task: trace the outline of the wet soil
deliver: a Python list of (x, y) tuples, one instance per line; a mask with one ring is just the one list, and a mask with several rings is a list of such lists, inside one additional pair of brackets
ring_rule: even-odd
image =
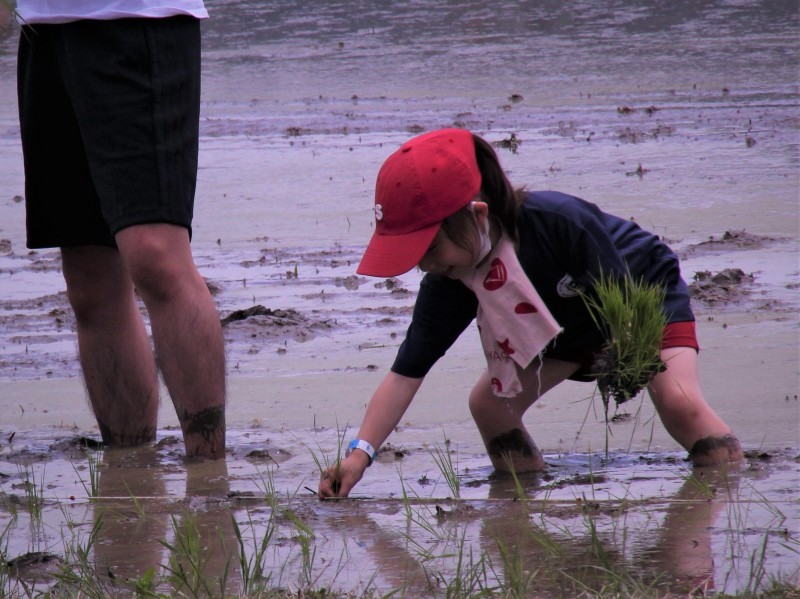
[[(211, 578), (232, 562), (231, 581), (242, 578), (231, 514), (245, 535), (245, 556), (273, 529), (267, 560), (274, 584), (297, 589), (305, 582), (350, 590), (405, 588), (407, 597), (445, 596), (465, 564), (447, 556), (488, 556), (496, 579), (536, 573), (536, 596), (575, 596), (585, 589), (564, 586), (561, 569), (596, 590), (615, 583), (596, 574), (605, 566), (655, 586), (657, 596), (741, 592), (774, 575), (797, 581), (798, 503), (798, 297), (797, 12), (794, 2), (607, 4), (578, 0), (524, 9), (516, 2), (413, 3), (375, 4), (207, 0), (212, 17), (204, 25), (204, 92), (193, 251), (223, 318), (229, 377), (229, 434), (224, 464), (185, 461), (179, 429), (164, 392), (156, 446), (122, 453), (96, 447), (97, 429), (85, 402), (77, 365), (73, 317), (66, 303), (57, 252), (24, 250), (24, 188), (14, 85), (0, 86), (0, 418), (0, 548), (16, 575), (6, 588), (25, 596), (33, 581), (52, 581), (51, 566), (67, 562), (74, 573), (93, 571), (113, 597), (127, 581), (169, 564), (168, 549), (192, 523), (206, 535)], [(314, 498), (319, 460), (333, 460), (391, 362), (409, 321), (419, 273), (383, 281), (354, 276), (355, 265), (374, 226), (371, 204), (375, 177), (386, 155), (412, 134), (445, 126), (469, 127), (493, 143), (514, 184), (573, 193), (661, 235), (679, 253), (698, 319), (704, 392), (741, 439), (749, 455), (739, 475), (694, 472), (641, 396), (613, 414), (608, 428), (591, 386), (567, 383), (548, 393), (525, 417), (548, 464), (547, 473), (521, 479), (524, 502), (514, 482), (494, 475), (465, 403), (471, 385), (482, 367), (475, 336), (464, 335), (437, 367), (351, 499), (321, 503)], [(18, 29), (0, 19), (0, 79), (13, 82)], [(460, 480), (459, 501), (431, 455), (436, 446), (449, 450)], [(97, 523), (101, 522), (88, 564), (77, 563)], [(504, 560), (503, 547), (519, 548), (523, 568)]]
[[(311, 570), (318, 584), (349, 591), (364, 586), (367, 571), (375, 589), (404, 588), (413, 595), (429, 597), (431, 578), (452, 579), (458, 567), (450, 558), (431, 559), (426, 552), (457, 555), (456, 538), (502, 564), (501, 543), (516, 543), (524, 560), (541, 564), (550, 577), (535, 584), (543, 593), (563, 594), (563, 580), (552, 578), (552, 571), (586, 578), (585, 561), (599, 535), (609, 549), (624, 542), (625, 549), (610, 552), (613, 568), (661, 581), (661, 592), (689, 592), (698, 588), (741, 589), (751, 583), (746, 565), (762, 552), (762, 538), (770, 539), (765, 556), (772, 571), (800, 575), (793, 567), (800, 514), (792, 497), (800, 476), (798, 447), (748, 449), (746, 464), (736, 474), (690, 467), (683, 452), (633, 449), (606, 454), (545, 448), (546, 472), (513, 481), (493, 473), (477, 434), (443, 422), (442, 427), (411, 418), (400, 426), (350, 500), (320, 503), (315, 497), (319, 464), (334, 460), (346, 426), (306, 425), (281, 428), (261, 422), (261, 411), (232, 417), (225, 463), (203, 463), (184, 459), (179, 426), (162, 424), (153, 447), (126, 451), (103, 449), (93, 428), (26, 428), (21, 414), (18, 426), (0, 428), (0, 526), (7, 526), (9, 587), (60, 588), (65, 570), (86, 572), (74, 549), (99, 522), (91, 570), (109, 594), (121, 594), (152, 567), (164, 572), (164, 541), (172, 547), (183, 526), (198, 526), (211, 548), (222, 537), (224, 545), (209, 550), (207, 572), (218, 581), (229, 564), (229, 592), (241, 592), (239, 557), (256, 555), (255, 543), (240, 545), (229, 519), (232, 515), (248, 539), (274, 534), (268, 560), (274, 580), (297, 585)], [(414, 298), (409, 279), (370, 280), (350, 274), (358, 255), (355, 248), (338, 247), (331, 252), (312, 248), (262, 249), (254, 259), (219, 251), (207, 282), (219, 307), (232, 374), (262, 377), (262, 354), (294, 358), (292, 379), (320, 368), (319, 357), (343, 338), (348, 351), (321, 372), (380, 373), (386, 361), (363, 355), (376, 345), (389, 356), (408, 323)], [(11, 343), (5, 346), (1, 371), (12, 380), (77, 377), (73, 318), (63, 292), (0, 301), (0, 327)], [(696, 271), (690, 287), (697, 312), (709, 321), (745, 311), (763, 312), (769, 319), (795, 313), (798, 306), (779, 292), (772, 308), (758, 291), (758, 277), (735, 268)], [(786, 241), (747, 234), (747, 241), (724, 233), (720, 239), (685, 248), (685, 259), (702, 265), (704, 257), (732, 254), (747, 264), (747, 251), (784, 246)], [(61, 277), (57, 253), (16, 255), (11, 247), (2, 265), (13, 279)], [(642, 415), (642, 403), (630, 402), (609, 415), (612, 445), (647, 434), (653, 416)], [(433, 458), (437, 446), (452, 452), (460, 486), (456, 492)], [(315, 564), (304, 561), (303, 531), (312, 531)], [(323, 374), (311, 396), (337, 393)], [(41, 488), (41, 505), (33, 512), (31, 492)], [(780, 403), (797, 406), (798, 396), (788, 394)], [(272, 307), (253, 300), (272, 297)], [(736, 559), (729, 559), (729, 546), (736, 546)], [(328, 563), (351, 564), (333, 571)], [(47, 415), (48, 403), (34, 408)], [(542, 550), (543, 538), (554, 553)]]
[[(414, 296), (410, 283), (398, 279), (376, 280), (351, 273), (360, 256), (360, 249), (340, 246), (332, 250), (318, 250), (313, 248), (263, 249), (256, 258), (244, 259), (219, 252), (213, 260), (233, 260), (231, 264), (216, 266), (226, 278), (207, 278), (207, 284), (219, 307), (229, 361), (239, 373), (246, 373), (253, 356), (265, 351), (272, 351), (284, 356), (294, 345), (317, 338), (359, 334), (358, 328), (364, 326), (391, 329), (390, 340), (401, 340), (412, 311)], [(73, 377), (79, 374), (75, 353), (75, 321), (64, 291), (35, 297), (0, 297), (0, 336), (7, 340), (0, 357), (0, 376), (18, 379), (46, 377)], [(697, 270), (690, 278), (689, 289), (699, 315), (712, 316), (711, 308), (793, 314), (797, 307), (797, 281), (784, 283), (788, 295), (763, 290), (759, 285), (760, 274), (729, 266), (719, 271)], [(792, 245), (791, 239), (758, 235), (741, 231), (726, 231), (718, 236), (710, 235), (707, 241), (686, 246), (679, 251), (682, 259), (695, 261), (722, 254)], [(16, 254), (9, 241), (5, 240), (8, 250), (0, 263), (0, 275), (22, 282), (48, 273), (55, 284), (61, 287), (59, 254), (53, 251)], [(252, 302), (265, 294), (275, 301), (274, 306)], [(368, 347), (372, 341), (363, 338), (358, 344), (361, 348)], [(143, 315), (147, 318), (145, 307), (140, 304)]]
[[(790, 495), (800, 468), (800, 456), (794, 451), (749, 451), (743, 467), (728, 471), (690, 468), (682, 455), (669, 453), (545, 454), (547, 471), (514, 479), (492, 473), (477, 448), (451, 443), (448, 449), (460, 466), (457, 491), (435, 465), (431, 445), (384, 446), (370, 474), (380, 482), (366, 481), (352, 499), (321, 502), (315, 498), (316, 469), (309, 448), (283, 451), (279, 439), (264, 438), (257, 430), (231, 430), (229, 455), (225, 462), (199, 462), (182, 459), (180, 444), (166, 432), (154, 446), (135, 450), (101, 450), (76, 435), (58, 434), (54, 443), (40, 433), (22, 431), (11, 440), (4, 430), (0, 447), (0, 521), (15, 530), (30, 526), (39, 531), (31, 543), (13, 535), (7, 538), (6, 560), (12, 580), (39, 589), (66, 584), (63, 566), (96, 578), (109, 594), (121, 594), (154, 567), (168, 563), (162, 542), (174, 547), (182, 527), (195, 526), (205, 543), (206, 575), (216, 581), (229, 566), (228, 592), (241, 592), (240, 555), (251, 560), (264, 534), (269, 541), (265, 565), (277, 586), (300, 584), (306, 571), (319, 586), (353, 591), (370, 578), (376, 591), (401, 588), (415, 596), (431, 596), (431, 578), (459, 576), (454, 557), (444, 558), (464, 541), (502, 565), (502, 543), (517, 545), (523, 563), (538, 563), (541, 569), (586, 579), (585, 565), (598, 541), (606, 547), (604, 562), (618, 573), (632, 571), (637, 580), (657, 580), (658, 597), (670, 592), (689, 592), (702, 581), (717, 590), (736, 588), (747, 581), (746, 564), (767, 544), (765, 557), (791, 571), (797, 507)], [(535, 587), (543, 594), (563, 592), (564, 581), (552, 576), (538, 576)], [(93, 556), (90, 564), (81, 562), (79, 549), (93, 527)], [(310, 533), (315, 560), (304, 562), (302, 531)], [(318, 448), (330, 446), (336, 431), (316, 431)], [(31, 510), (30, 485), (42, 486), (36, 515)], [(241, 546), (230, 520), (232, 515), (245, 538)], [(488, 576), (502, 578), (506, 565)]]

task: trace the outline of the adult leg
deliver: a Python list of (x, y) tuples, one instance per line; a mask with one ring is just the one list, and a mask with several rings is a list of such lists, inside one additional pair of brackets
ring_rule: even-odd
[(116, 249), (102, 246), (62, 248), (62, 263), (69, 301), (76, 315), (79, 353), (89, 399), (105, 443), (113, 446), (126, 447), (153, 441), (156, 433), (159, 387), (156, 367), (143, 319), (138, 309), (129, 275)]
[(514, 398), (502, 398), (493, 394), (488, 371), (484, 371), (471, 392), (469, 399), (469, 407), (486, 447), (490, 460), (496, 470), (507, 472), (512, 468), (516, 472), (527, 472), (544, 470), (545, 461), (521, 419), (527, 409), (541, 396), (576, 371), (579, 365), (575, 363), (546, 359), (541, 362), (537, 359), (524, 371), (518, 373), (524, 391)]
[(713, 410), (705, 400), (700, 387), (699, 380), (697, 352), (693, 348), (683, 347), (674, 347), (662, 350), (661, 355), (662, 359), (667, 365), (667, 369), (654, 378), (648, 388), (649, 393), (657, 411), (666, 429), (674, 439), (689, 451), (690, 457), (694, 464), (700, 466), (713, 465), (742, 459), (743, 453), (739, 442), (728, 426)]
[(158, 365), (170, 394), (182, 427), (187, 455), (217, 459), (225, 456), (225, 368), (223, 335), (217, 311), (205, 282), (197, 270), (191, 254), (188, 232), (185, 228), (168, 224), (159, 223), (132, 226), (122, 230), (115, 236), (120, 252), (133, 281), (149, 312)]

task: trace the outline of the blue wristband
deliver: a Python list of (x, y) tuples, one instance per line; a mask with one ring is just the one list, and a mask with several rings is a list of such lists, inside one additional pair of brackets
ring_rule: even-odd
[(354, 449), (359, 449), (363, 451), (367, 454), (369, 461), (368, 466), (372, 466), (371, 465), (376, 455), (376, 451), (370, 443), (364, 440), (358, 439), (354, 439), (349, 444), (345, 453), (345, 457), (347, 457), (351, 454)]

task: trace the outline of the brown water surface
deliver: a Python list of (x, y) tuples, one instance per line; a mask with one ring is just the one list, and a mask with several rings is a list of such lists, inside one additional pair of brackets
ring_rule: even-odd
[[(533, 574), (542, 596), (572, 596), (566, 573), (595, 589), (629, 574), (656, 593), (702, 588), (736, 594), (778, 578), (798, 581), (800, 456), (798, 281), (800, 277), (800, 149), (798, 143), (798, 11), (796, 2), (707, 0), (642, 6), (628, 0), (548, 2), (273, 2), (208, 0), (212, 18), (204, 23), (204, 79), (199, 180), (193, 245), (196, 261), (212, 289), (225, 324), (229, 371), (228, 460), (215, 464), (185, 462), (175, 418), (165, 392), (157, 447), (125, 452), (87, 449), (73, 439), (98, 436), (78, 375), (73, 318), (67, 306), (58, 252), (25, 250), (22, 164), (13, 80), (18, 27), (0, 20), (0, 434), (0, 548), (6, 561), (29, 555), (17, 578), (2, 578), (5, 592), (23, 594), (20, 580), (47, 586), (64, 560), (80, 573), (80, 551), (99, 522), (88, 560), (110, 586), (170, 566), (171, 547), (195, 527), (205, 541), (208, 576), (218, 579), (228, 558), (253, 556), (262, 537), (272, 530), (264, 561), (275, 585), (309, 584), (350, 590), (403, 588), (407, 596), (446, 596), (447, 585), (483, 568), (486, 587)], [(316, 501), (317, 461), (334, 460), (340, 438), (349, 439), (375, 386), (386, 373), (408, 324), (420, 275), (414, 272), (389, 282), (356, 276), (355, 266), (372, 230), (372, 189), (379, 166), (389, 153), (416, 132), (445, 126), (466, 126), (494, 142), (514, 184), (571, 192), (660, 234), (682, 255), (685, 279), (739, 269), (746, 275), (734, 285), (700, 290), (693, 300), (699, 323), (702, 380), (708, 400), (737, 433), (749, 455), (740, 472), (693, 472), (644, 399), (606, 428), (592, 385), (565, 383), (539, 401), (525, 419), (549, 464), (548, 473), (512, 481), (493, 476), (465, 399), (482, 366), (474, 330), (465, 334), (429, 376), (415, 402), (350, 501)], [(459, 479), (459, 501), (432, 457), (447, 439)], [(227, 588), (240, 593), (241, 563), (233, 559)], [(244, 538), (240, 547), (230, 519), (234, 517)]]

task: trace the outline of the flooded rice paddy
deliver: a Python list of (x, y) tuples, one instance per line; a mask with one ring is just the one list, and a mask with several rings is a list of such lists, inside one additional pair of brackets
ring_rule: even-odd
[[(66, 301), (58, 252), (25, 250), (23, 182), (13, 78), (18, 26), (0, 19), (0, 448), (0, 581), (5, 595), (26, 597), (53, 587), (67, 594), (81, 581), (88, 596), (162, 593), (246, 595), (262, 586), (415, 597), (502, 596), (539, 597), (745, 594), (781, 580), (789, 587), (800, 584), (800, 442), (799, 365), (800, 113), (798, 109), (798, 10), (796, 2), (714, 0), (646, 6), (629, 1), (368, 3), (208, 0), (211, 19), (204, 23), (204, 71), (200, 163), (193, 249), (225, 323), (229, 379), (227, 460), (219, 463), (186, 462), (170, 401), (164, 393), (157, 445), (133, 451), (100, 449), (76, 364), (74, 322)], [(547, 473), (515, 479), (493, 475), (465, 401), (482, 365), (474, 331), (464, 335), (429, 377), (408, 414), (350, 499), (323, 503), (314, 498), (319, 470), (358, 426), (366, 401), (389, 367), (410, 319), (419, 272), (387, 281), (357, 277), (354, 268), (372, 230), (372, 190), (379, 165), (401, 142), (418, 132), (445, 126), (467, 127), (493, 141), (514, 184), (576, 194), (661, 235), (682, 255), (685, 278), (695, 284), (703, 385), (710, 403), (736, 431), (748, 454), (741, 469), (693, 471), (644, 398), (606, 424), (592, 385), (566, 384), (546, 395), (525, 418), (548, 463)], [(449, 455), (450, 472), (436, 462)], [(719, 273), (742, 271), (735, 281)]]

